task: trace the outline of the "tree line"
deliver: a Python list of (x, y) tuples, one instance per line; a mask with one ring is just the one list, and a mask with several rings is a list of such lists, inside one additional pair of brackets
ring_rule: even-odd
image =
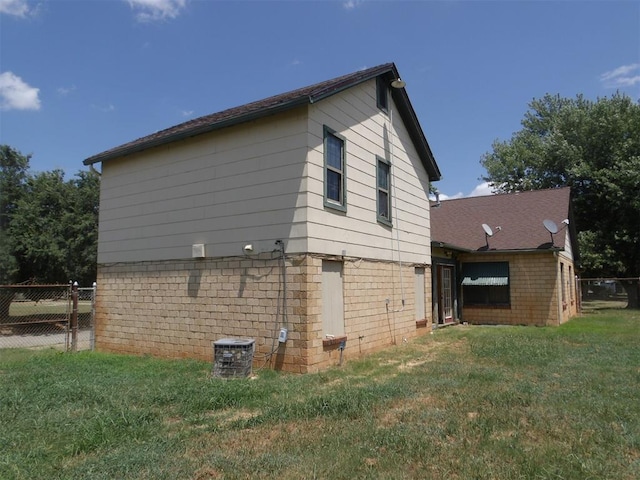
[(0, 145), (0, 285), (24, 283), (50, 284), (77, 281), (81, 285), (90, 285), (96, 280), (97, 266), (97, 244), (100, 176), (90, 171), (80, 171), (71, 179), (65, 180), (63, 170), (56, 170), (32, 173), (29, 166), (30, 157), (6, 145)]

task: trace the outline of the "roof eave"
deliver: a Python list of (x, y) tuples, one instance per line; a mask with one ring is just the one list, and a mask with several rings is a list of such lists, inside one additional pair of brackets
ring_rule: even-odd
[(433, 247), (446, 249), (463, 253), (484, 254), (503, 254), (526, 253), (535, 253), (558, 252), (566, 250), (562, 247), (538, 248), (533, 247), (517, 249), (497, 249), (483, 250), (471, 249), (440, 241), (432, 240), (430, 245)]
[(431, 242), (431, 246), (433, 247), (446, 249), (454, 251), (457, 251), (465, 253), (473, 252), (473, 250), (468, 249), (444, 242), (433, 240)]
[(267, 108), (226, 119), (203, 126), (198, 126), (173, 134), (168, 135), (157, 139), (152, 139), (127, 147), (126, 145), (93, 156), (88, 158), (83, 161), (83, 165), (90, 165), (125, 156), (192, 137), (255, 120), (289, 110), (298, 106), (311, 103), (311, 97), (303, 97), (279, 104), (279, 105)]
[(512, 249), (507, 249), (473, 250), (469, 250), (468, 253), (481, 254), (503, 254), (526, 253), (540, 253), (557, 252), (564, 251), (563, 247), (537, 248), (533, 247), (532, 248)]
[(409, 134), (429, 175), (429, 179), (431, 182), (440, 180), (442, 176), (433, 154), (428, 143), (409, 98), (404, 88), (400, 89), (392, 89), (392, 96), (395, 103), (399, 105), (400, 114), (408, 128)]

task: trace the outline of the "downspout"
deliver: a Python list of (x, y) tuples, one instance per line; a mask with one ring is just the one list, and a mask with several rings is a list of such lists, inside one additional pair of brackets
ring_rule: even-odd
[(562, 282), (560, 274), (560, 263), (559, 258), (558, 251), (554, 251), (553, 255), (556, 262), (556, 280), (555, 284), (557, 307), (557, 311), (556, 326), (561, 325), (562, 315), (562, 286)]
[[(399, 231), (398, 203), (394, 188), (395, 168), (396, 168), (394, 159), (393, 118), (393, 106), (390, 102), (390, 126), (389, 130), (390, 140), (390, 159), (391, 167), (390, 171), (391, 178), (390, 178), (392, 190), (392, 198), (394, 206), (395, 225), (396, 239), (396, 243), (400, 273), (401, 299), (401, 308), (391, 311), (394, 313), (402, 312), (405, 307), (405, 294), (404, 289), (401, 253)], [(390, 101), (393, 102), (393, 96), (391, 96)]]
[(282, 274), (283, 284), (283, 302), (282, 327), (288, 329), (287, 302), (287, 288), (286, 267), (286, 263), (285, 248), (284, 244), (282, 240), (278, 240), (275, 242), (279, 249), (281, 254), (280, 258), (282, 262), (281, 270)]

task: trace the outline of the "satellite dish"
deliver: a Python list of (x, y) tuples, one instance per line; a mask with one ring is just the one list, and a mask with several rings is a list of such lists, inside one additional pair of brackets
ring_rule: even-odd
[(542, 221), (545, 228), (546, 228), (548, 232), (552, 234), (552, 235), (557, 233), (558, 231), (558, 227), (555, 222), (549, 219), (546, 219)]
[(483, 222), (482, 227), (486, 235), (490, 237), (493, 236), (493, 231), (489, 225), (484, 223)]

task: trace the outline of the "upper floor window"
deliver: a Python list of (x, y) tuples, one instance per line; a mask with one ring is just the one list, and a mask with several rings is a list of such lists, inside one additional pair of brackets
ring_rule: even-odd
[(378, 221), (391, 226), (391, 185), (390, 164), (380, 157), (377, 157), (377, 217)]
[(345, 211), (346, 209), (346, 175), (345, 152), (345, 139), (332, 130), (325, 126), (324, 129), (324, 200), (325, 206)]
[(376, 82), (376, 94), (377, 104), (378, 108), (387, 113), (389, 108), (388, 89), (386, 83), (382, 77), (377, 77)]

